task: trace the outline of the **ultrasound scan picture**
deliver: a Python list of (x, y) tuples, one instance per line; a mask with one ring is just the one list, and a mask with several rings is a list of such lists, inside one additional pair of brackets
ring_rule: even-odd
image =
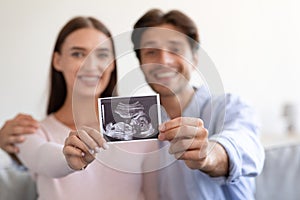
[(156, 95), (144, 96), (122, 97), (98, 98), (99, 115), (100, 125), (100, 129), (106, 141), (111, 142), (130, 141), (150, 139), (157, 139), (158, 133), (158, 127), (160, 123), (160, 107), (159, 98), (158, 94)]

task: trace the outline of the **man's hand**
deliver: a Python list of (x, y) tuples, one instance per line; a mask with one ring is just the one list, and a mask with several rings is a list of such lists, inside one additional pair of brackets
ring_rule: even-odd
[(15, 118), (6, 121), (4, 125), (0, 130), (0, 148), (1, 148), (7, 152), (12, 154), (17, 153), (19, 152), (19, 148), (15, 146), (15, 144), (24, 142), (25, 139), (24, 134), (30, 134), (36, 132), (39, 127), (39, 123), (29, 115), (23, 114), (18, 114)]
[(187, 166), (192, 169), (198, 169), (206, 173), (211, 176), (226, 176), (228, 173), (228, 157), (224, 148), (220, 144), (208, 140), (208, 130), (204, 128), (204, 125), (202, 120), (198, 118), (179, 117), (164, 123), (159, 127), (160, 133), (158, 137), (161, 140), (166, 140), (170, 142), (169, 153), (174, 155), (177, 159), (184, 160)]

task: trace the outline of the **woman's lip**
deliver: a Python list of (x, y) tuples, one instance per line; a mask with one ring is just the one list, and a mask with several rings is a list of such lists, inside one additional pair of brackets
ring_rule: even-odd
[(97, 84), (101, 77), (99, 76), (82, 75), (81, 75), (77, 77), (79, 78), (77, 79), (79, 79), (85, 83), (90, 85), (94, 85)]

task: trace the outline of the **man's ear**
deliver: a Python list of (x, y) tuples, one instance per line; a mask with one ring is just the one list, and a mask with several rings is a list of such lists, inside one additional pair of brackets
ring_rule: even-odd
[(144, 72), (144, 68), (142, 67), (143, 65), (141, 57), (138, 59), (139, 65), (139, 67), (145, 76)]
[(54, 52), (53, 56), (52, 61), (54, 68), (58, 71), (62, 71), (61, 62), (61, 57), (60, 53), (56, 52)]

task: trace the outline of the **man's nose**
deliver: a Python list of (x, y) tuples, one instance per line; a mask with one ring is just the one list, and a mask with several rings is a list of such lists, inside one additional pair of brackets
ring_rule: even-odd
[(165, 65), (172, 64), (174, 61), (174, 54), (173, 56), (172, 52), (165, 50), (160, 50), (159, 53), (159, 59), (160, 63)]

